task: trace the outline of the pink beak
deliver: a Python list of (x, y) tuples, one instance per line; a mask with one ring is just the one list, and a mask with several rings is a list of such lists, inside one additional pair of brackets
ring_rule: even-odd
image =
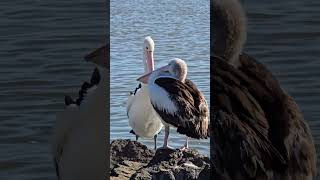
[(138, 78), (137, 81), (139, 81), (145, 84), (147, 84), (150, 76), (151, 75), (153, 71), (150, 72)]
[(151, 51), (147, 51), (146, 63), (147, 67), (146, 72), (149, 73), (147, 72), (152, 72), (154, 69), (154, 65), (153, 52)]
[(167, 66), (164, 66), (148, 73), (143, 75), (136, 80), (139, 81), (143, 83), (148, 84), (149, 78), (151, 74), (155, 72), (168, 71), (169, 65), (165, 65)]

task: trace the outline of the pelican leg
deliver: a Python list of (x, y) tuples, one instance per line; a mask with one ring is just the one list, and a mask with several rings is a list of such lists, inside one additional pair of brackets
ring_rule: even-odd
[(158, 134), (154, 135), (154, 148), (156, 151), (157, 147), (157, 135)]
[(184, 145), (184, 146), (181, 147), (180, 150), (183, 151), (188, 149), (188, 141), (189, 137), (186, 137), (186, 141)]
[(188, 141), (189, 137), (186, 137), (186, 141), (184, 147), (188, 148)]
[(139, 136), (137, 134), (136, 137), (136, 141), (138, 141)]
[(168, 139), (170, 127), (169, 126), (165, 126), (165, 131), (164, 142), (163, 146), (164, 148), (168, 147)]
[(165, 130), (164, 143), (162, 149), (174, 149), (172, 147), (168, 146), (168, 140), (170, 127), (169, 126), (165, 126)]

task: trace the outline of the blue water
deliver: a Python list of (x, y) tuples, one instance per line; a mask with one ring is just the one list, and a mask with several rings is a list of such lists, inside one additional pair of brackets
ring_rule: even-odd
[[(160, 67), (167, 64), (173, 58), (177, 57), (186, 61), (189, 69), (188, 78), (195, 82), (204, 94), (209, 104), (210, 102), (209, 68), (210, 50), (209, 1), (194, 1), (190, 0), (181, 2), (172, 0), (156, 1), (149, 1), (137, 0), (131, 1), (119, 0), (111, 2), (111, 23), (110, 27), (111, 51), (111, 95), (111, 117), (110, 115), (111, 125), (110, 130), (111, 140), (118, 138), (129, 138), (134, 140), (135, 136), (129, 133), (130, 129), (126, 112), (126, 102), (129, 91), (134, 90), (137, 85), (136, 78), (144, 73), (142, 61), (143, 57), (143, 42), (145, 36), (151, 36), (155, 43), (155, 50), (154, 54), (155, 60), (155, 67)], [(175, 129), (171, 129), (169, 140), (169, 145), (175, 147), (179, 147), (183, 145), (185, 141), (184, 136), (177, 134)], [(209, 139), (207, 140), (190, 140), (189, 146), (197, 149), (204, 153), (209, 154)], [(140, 139), (144, 143), (153, 149), (153, 139)], [(158, 146), (162, 146), (164, 133), (159, 135)]]
[[(0, 100), (0, 179), (20, 180), (55, 179), (50, 148), (50, 139), (57, 112), (63, 110), (63, 98), (65, 94), (76, 96), (80, 86), (84, 80), (89, 80), (94, 66), (83, 61), (83, 56), (105, 42), (105, 27), (106, 21), (105, 2), (100, 0), (54, 1), (24, 0), (0, 1)], [(135, 138), (127, 132), (130, 130), (125, 113), (125, 104), (127, 93), (136, 87), (135, 78), (143, 72), (142, 59), (142, 45), (144, 37), (148, 35), (152, 36), (156, 44), (155, 55), (156, 67), (166, 64), (170, 58), (177, 57), (187, 60), (189, 67), (189, 78), (193, 80), (205, 94), (209, 102), (209, 70), (208, 66), (209, 52), (209, 1), (179, 1), (169, 0), (154, 2), (138, 0), (128, 1), (114, 1), (111, 5), (111, 138)], [(268, 66), (288, 92), (295, 98), (311, 128), (318, 152), (320, 151), (320, 125), (319, 121), (320, 81), (319, 45), (320, 39), (320, 2), (311, 0), (259, 1), (243, 0), (249, 16), (248, 38), (246, 51)], [(209, 142), (192, 140), (190, 146), (198, 149), (205, 153), (209, 151)], [(171, 145), (180, 146), (185, 142), (183, 137), (174, 138), (173, 131), (171, 135)], [(152, 140), (142, 140), (146, 144), (152, 148)], [(162, 145), (162, 133), (158, 145)]]
[(91, 1), (83, 0), (59, 1), (14, 0), (0, 2), (0, 77), (0, 180), (33, 180), (56, 179), (51, 154), (51, 134), (57, 112), (64, 109), (64, 94), (77, 96), (79, 88), (83, 81), (89, 80), (94, 67), (92, 64), (86, 63), (83, 59), (84, 55), (105, 43), (106, 6), (104, 1), (96, 0)]

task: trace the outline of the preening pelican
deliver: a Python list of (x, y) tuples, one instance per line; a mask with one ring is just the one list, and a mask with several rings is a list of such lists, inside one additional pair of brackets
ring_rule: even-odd
[(246, 37), (246, 19), (245, 14), (241, 6), (237, 0), (215, 0), (212, 5), (211, 16), (213, 20), (213, 63), (211, 67), (212, 76), (211, 74), (212, 89), (211, 93), (213, 97), (212, 105), (213, 107), (210, 132), (211, 142), (211, 159), (215, 165), (214, 172), (214, 178), (225, 180), (233, 179), (242, 180), (252, 179), (259, 180), (265, 179), (272, 180), (276, 179), (287, 180), (311, 180), (316, 174), (316, 154), (312, 136), (309, 128), (297, 104), (280, 85), (276, 79), (264, 65), (258, 62), (252, 57), (242, 52)]
[(105, 179), (105, 152), (104, 132), (105, 122), (107, 119), (107, 112), (108, 104), (106, 103), (107, 99), (108, 86), (108, 72), (107, 65), (109, 53), (109, 46), (104, 46), (85, 57), (86, 60), (94, 62), (98, 65), (100, 70), (96, 69), (93, 74), (90, 83), (84, 83), (79, 92), (79, 98), (75, 101), (69, 96), (65, 96), (65, 101), (66, 107), (64, 111), (60, 112), (57, 116), (57, 123), (54, 134), (53, 145), (53, 151), (54, 161), (56, 168), (57, 175), (59, 180), (72, 180)]
[(209, 113), (206, 101), (202, 93), (197, 88), (192, 81), (186, 79), (187, 73), (187, 65), (183, 60), (176, 58), (167, 65), (143, 76), (137, 79), (144, 83), (148, 83), (150, 100), (152, 105), (161, 119), (165, 127), (165, 134), (163, 148), (170, 148), (168, 145), (169, 127), (171, 126), (177, 128), (177, 132), (187, 136), (186, 142), (182, 149), (188, 148), (188, 137), (200, 139), (201, 138), (208, 138), (208, 119)]
[[(141, 82), (138, 87), (132, 92), (128, 98), (127, 103), (127, 115), (129, 119), (129, 124), (132, 129), (130, 132), (136, 135), (136, 141), (139, 138), (137, 137), (154, 138), (154, 143), (155, 149), (157, 148), (156, 143), (157, 135), (161, 130), (163, 126), (160, 119), (159, 119), (150, 102), (149, 98), (148, 85)], [(145, 72), (146, 74), (154, 70), (154, 61), (153, 57), (154, 47), (154, 42), (150, 36), (145, 38), (143, 47), (144, 51), (144, 56), (143, 61)]]

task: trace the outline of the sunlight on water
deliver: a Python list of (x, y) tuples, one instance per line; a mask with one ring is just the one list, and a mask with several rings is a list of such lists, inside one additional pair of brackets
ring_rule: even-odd
[[(209, 92), (210, 88), (209, 71), (210, 36), (209, 21), (209, 1), (185, 1), (182, 3), (173, 0), (157, 1), (152, 2), (139, 0), (129, 1), (120, 0), (111, 2), (111, 79), (111, 140), (118, 138), (126, 138), (135, 139), (135, 136), (129, 133), (130, 129), (126, 112), (126, 101), (129, 91), (134, 90), (137, 85), (136, 78), (144, 72), (142, 61), (143, 55), (143, 42), (145, 36), (151, 36), (155, 42), (155, 67), (159, 67), (166, 64), (173, 58), (177, 57), (186, 61), (189, 69), (188, 78), (195, 82), (199, 88), (205, 95), (206, 99), (210, 104), (210, 96)], [(196, 148), (206, 154), (209, 154), (209, 139), (205, 140), (190, 140), (190, 147)], [(169, 138), (171, 146), (175, 147), (179, 147), (183, 145), (185, 140), (184, 136), (177, 134), (175, 129), (171, 129)], [(141, 139), (142, 142), (153, 148), (153, 139)], [(163, 144), (164, 130), (158, 139), (158, 147)]]

